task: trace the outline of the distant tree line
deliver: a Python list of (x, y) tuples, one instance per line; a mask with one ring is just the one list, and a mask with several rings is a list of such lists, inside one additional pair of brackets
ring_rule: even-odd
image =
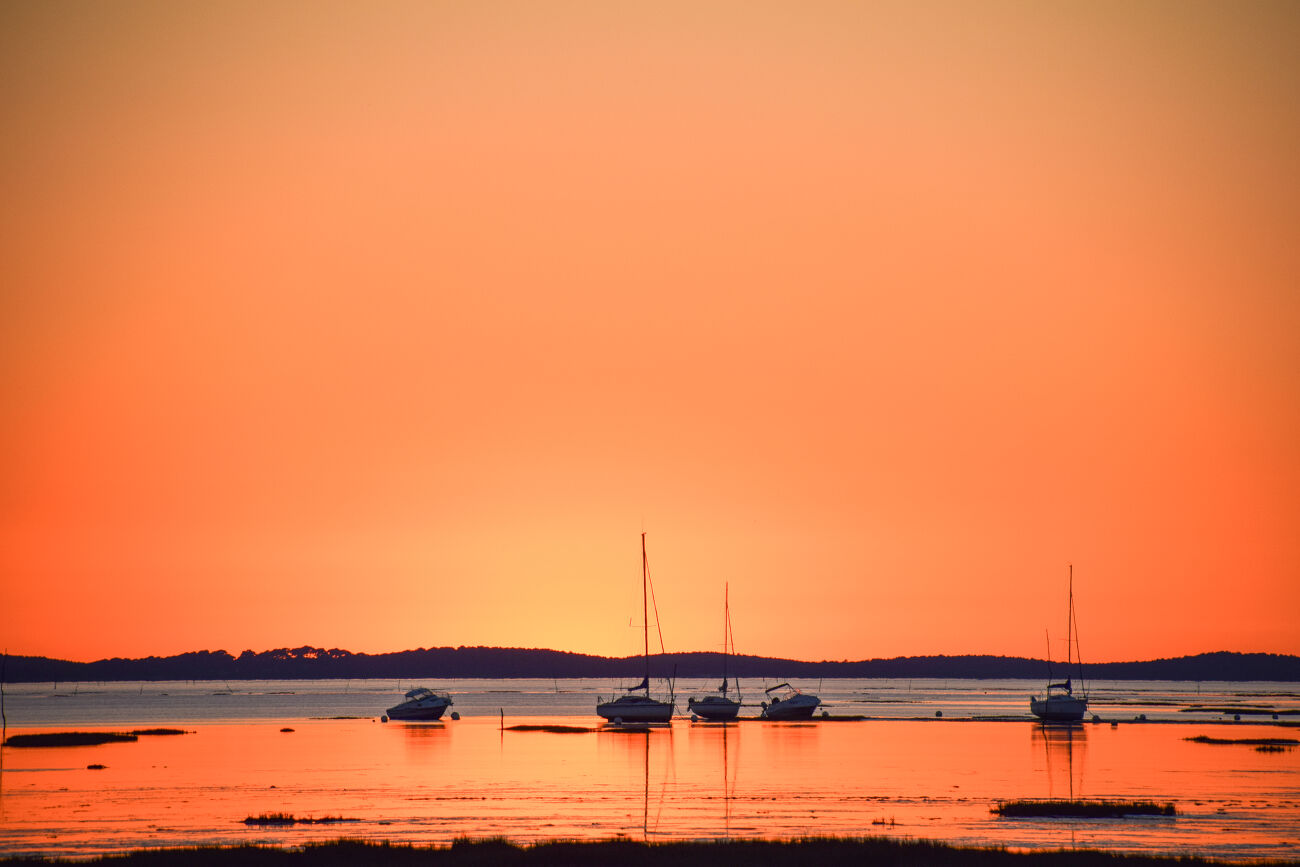
[[(115, 658), (86, 663), (27, 656), (9, 656), (5, 662), (6, 682), (161, 680), (221, 680), (458, 677), (482, 678), (641, 677), (645, 664), (641, 657), (611, 658), (550, 650), (490, 647), (441, 647), (380, 654), (369, 654), (305, 646), (257, 652), (246, 650), (235, 656), (223, 650), (191, 652), (169, 657)], [(744, 678), (809, 678), (846, 677), (869, 678), (1035, 679), (1047, 676), (1048, 663), (1042, 660), (988, 655), (904, 657), (855, 661), (802, 661), (754, 656), (733, 656), (726, 660), (727, 673)], [(1083, 665), (1084, 678), (1112, 680), (1203, 680), (1300, 682), (1300, 655), (1218, 652), (1169, 659)], [(717, 652), (654, 655), (649, 659), (653, 677), (719, 678), (724, 658)], [(1052, 670), (1059, 676), (1066, 674), (1059, 663)]]

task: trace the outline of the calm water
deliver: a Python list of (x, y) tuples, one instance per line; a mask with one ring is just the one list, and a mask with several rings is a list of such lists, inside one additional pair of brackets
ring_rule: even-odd
[[(315, 681), (10, 685), (5, 690), (9, 733), (47, 729), (108, 729), (179, 725), (194, 733), (92, 747), (0, 750), (0, 851), (88, 855), (146, 846), (252, 842), (282, 844), (344, 836), (440, 844), (461, 837), (504, 835), (519, 842), (558, 837), (669, 839), (869, 834), (1028, 848), (1084, 847), (1250, 858), (1300, 858), (1300, 750), (1264, 754), (1248, 746), (1191, 744), (1186, 737), (1300, 737), (1300, 731), (1251, 710), (1300, 710), (1300, 700), (1291, 684), (1099, 683), (1091, 686), (1093, 710), (1106, 722), (1049, 728), (1031, 722), (1024, 709), (1037, 681), (830, 680), (795, 684), (824, 698), (835, 715), (867, 715), (868, 720), (710, 725), (681, 720), (650, 732), (597, 731), (596, 696), (610, 694), (609, 681), (453, 680), (427, 684), (452, 691), (461, 720), (433, 724), (379, 723), (376, 717), (415, 682)], [(1172, 800), (1180, 813), (1173, 819), (1079, 820), (998, 819), (988, 809), (999, 798), (1070, 797)], [(264, 811), (355, 819), (345, 824), (250, 829), (241, 820)], [(594, 729), (574, 734), (501, 731), (504, 724), (558, 723)], [(679, 708), (691, 691), (678, 688)]]

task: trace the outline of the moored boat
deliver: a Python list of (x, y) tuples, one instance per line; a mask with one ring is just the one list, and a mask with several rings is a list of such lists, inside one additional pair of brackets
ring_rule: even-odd
[(727, 721), (736, 719), (741, 705), (738, 680), (735, 684), (737, 698), (733, 699), (728, 696), (727, 662), (734, 648), (729, 611), (729, 585), (724, 585), (724, 646), (722, 680), (717, 692), (707, 695), (703, 699), (690, 698), (687, 703), (693, 719), (698, 717), (708, 721)]
[(597, 703), (596, 714), (609, 721), (618, 724), (668, 723), (675, 709), (671, 694), (668, 701), (656, 700), (650, 696), (648, 638), (648, 602), (647, 595), (649, 582), (648, 561), (645, 544), (645, 533), (641, 533), (643, 572), (643, 656), (645, 663), (645, 678), (620, 697)]
[(810, 719), (814, 711), (821, 703), (819, 697), (799, 692), (788, 683), (782, 683), (765, 690), (770, 700), (762, 703), (763, 710), (760, 716), (764, 719), (780, 721)]
[(405, 693), (404, 701), (387, 710), (387, 717), (392, 720), (407, 721), (438, 721), (453, 702), (449, 695), (436, 693), (426, 687), (417, 687)]
[[(1063, 681), (1052, 682), (1051, 669), (1051, 652), (1050, 639), (1048, 646), (1048, 682), (1043, 694), (1030, 698), (1030, 711), (1040, 719), (1049, 722), (1072, 722), (1081, 720), (1087, 712), (1088, 702), (1082, 679), (1081, 658), (1077, 652), (1077, 624), (1073, 601), (1071, 564), (1070, 569), (1067, 620), (1067, 676)], [(1078, 663), (1080, 684), (1084, 692), (1082, 697), (1074, 695), (1072, 679), (1068, 676), (1069, 666)]]

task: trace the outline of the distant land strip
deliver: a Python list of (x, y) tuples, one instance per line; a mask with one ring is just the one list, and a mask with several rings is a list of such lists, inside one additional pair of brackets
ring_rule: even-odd
[[(31, 656), (7, 656), (4, 668), (4, 682), (234, 680), (414, 678), (641, 678), (645, 668), (641, 657), (612, 658), (551, 650), (490, 647), (444, 647), (371, 654), (303, 646), (258, 652), (247, 650), (235, 656), (223, 650), (203, 650), (171, 656), (77, 662)], [(754, 656), (731, 656), (726, 662), (727, 673), (742, 678), (874, 678), (1039, 679), (1046, 677), (1049, 665), (1044, 660), (988, 655), (902, 657), (854, 661), (804, 661)], [(1083, 677), (1097, 680), (1266, 681), (1300, 683), (1300, 656), (1222, 651), (1168, 659), (1083, 665)], [(653, 655), (650, 660), (653, 677), (716, 678), (723, 669), (723, 656), (712, 651)], [(1058, 677), (1068, 676), (1059, 662), (1051, 670)], [(1078, 677), (1078, 668), (1067, 673)]]

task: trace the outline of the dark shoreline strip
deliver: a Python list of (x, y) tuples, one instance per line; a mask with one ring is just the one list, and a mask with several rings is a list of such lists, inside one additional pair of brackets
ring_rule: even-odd
[[(200, 867), (233, 867), (237, 865), (312, 865), (318, 867), (365, 864), (380, 867), (415, 865), (449, 865), (453, 867), (482, 867), (489, 865), (540, 867), (593, 867), (616, 864), (632, 867), (801, 867), (812, 864), (822, 867), (926, 865), (930, 867), (983, 867), (1199, 867), (1269, 867), (1296, 862), (1274, 861), (1231, 862), (1190, 857), (1168, 857), (1113, 853), (1091, 850), (1012, 852), (996, 848), (960, 848), (929, 841), (864, 838), (811, 838), (787, 841), (751, 840), (646, 843), (628, 840), (558, 841), (521, 846), (502, 839), (460, 840), (447, 847), (427, 847), (342, 839), (287, 849), (266, 846), (204, 847), (140, 850), (83, 861), (77, 863), (157, 867), (196, 865)], [(71, 863), (65, 860), (4, 857), (0, 864)]]

